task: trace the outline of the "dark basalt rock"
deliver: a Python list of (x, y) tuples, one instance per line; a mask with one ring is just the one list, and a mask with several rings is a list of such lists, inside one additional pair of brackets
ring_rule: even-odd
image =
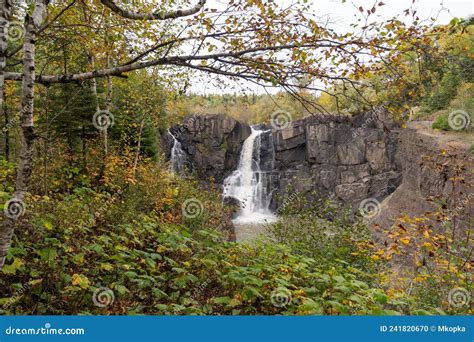
[[(312, 116), (293, 121), (290, 126), (280, 130), (268, 127), (268, 133), (262, 134), (260, 154), (261, 171), (271, 172), (275, 195), (289, 193), (295, 191), (309, 194), (316, 191), (332, 199), (357, 206), (364, 198), (374, 197), (381, 200), (394, 191), (400, 182), (400, 164), (395, 157), (397, 150), (397, 137), (399, 132), (394, 123), (387, 120), (386, 114), (380, 110), (361, 114), (355, 117), (322, 115)], [(223, 115), (187, 117), (183, 125), (173, 127), (171, 131), (181, 143), (193, 164), (193, 168), (201, 179), (213, 178), (220, 183), (237, 167), (243, 142), (250, 134), (251, 130), (249, 125)], [(275, 196), (271, 205), (277, 209), (279, 203)], [(266, 128), (262, 125), (258, 128)]]
[[(185, 119), (182, 125), (173, 126), (170, 130), (173, 135), (181, 142), (183, 150), (186, 152), (199, 178), (207, 180), (211, 178), (220, 183), (236, 168), (239, 160), (240, 152), (243, 143), (250, 134), (251, 130), (249, 125), (238, 121), (222, 114), (218, 115), (200, 116), (190, 116)], [(169, 156), (171, 148), (169, 144), (164, 146), (167, 155)]]

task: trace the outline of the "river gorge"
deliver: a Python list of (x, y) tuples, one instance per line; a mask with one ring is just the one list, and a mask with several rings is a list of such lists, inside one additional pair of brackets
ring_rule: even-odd
[[(252, 126), (224, 115), (189, 116), (182, 124), (173, 126), (163, 140), (166, 152), (173, 165), (180, 164), (173, 158), (177, 156), (186, 162), (188, 172), (192, 172), (199, 180), (212, 181), (222, 184), (223, 200), (240, 204), (241, 211), (234, 219), (234, 223), (246, 223), (273, 222), (283, 200), (295, 193), (305, 196), (311, 201), (316, 196), (321, 196), (330, 200), (352, 206), (354, 212), (365, 209), (369, 221), (387, 226), (403, 213), (418, 214), (434, 207), (427, 197), (441, 197), (452, 191), (449, 180), (452, 170), (447, 164), (440, 170), (430, 166), (425, 156), (439, 155), (440, 148), (435, 139), (410, 129), (403, 128), (388, 118), (383, 111), (373, 111), (352, 117), (322, 115), (310, 116), (291, 122), (284, 127), (260, 124)], [(181, 151), (175, 151), (177, 145)]]

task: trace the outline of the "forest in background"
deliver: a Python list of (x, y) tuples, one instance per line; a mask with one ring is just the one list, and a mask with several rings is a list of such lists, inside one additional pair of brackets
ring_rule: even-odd
[[(251, 123), (266, 122), (277, 108), (290, 112), (294, 120), (317, 111), (351, 115), (383, 104), (396, 117), (435, 115), (435, 128), (450, 129), (445, 119), (452, 109), (461, 109), (473, 115), (473, 22), (457, 19), (442, 27), (408, 26), (395, 19), (377, 26), (380, 35), (358, 45), (378, 56), (382, 41), (393, 49), (386, 64), (356, 65), (352, 54), (330, 47), (341, 54), (340, 66), (353, 61), (355, 66), (326, 87), (331, 94), (310, 95), (314, 90), (304, 82), (275, 95), (183, 95), (182, 85), (192, 79), (192, 70), (215, 73), (219, 70), (245, 79), (257, 74), (266, 81), (288, 87), (288, 83), (306, 72), (316, 79), (319, 73), (330, 74), (311, 54), (295, 47), (311, 43), (310, 36), (295, 42), (287, 57), (297, 65), (278, 64), (274, 56), (241, 60), (237, 71), (231, 59), (225, 67), (211, 64), (221, 62), (215, 58), (170, 63), (171, 74), (161, 68), (111, 73), (103, 77), (51, 83), (38, 77), (34, 95), (35, 144), (28, 190), (24, 194), (25, 209), (15, 219), (16, 228), (0, 274), (0, 314), (236, 314), (381, 314), (473, 314), (469, 305), (456, 306), (447, 300), (453, 288), (472, 288), (471, 240), (446, 243), (453, 227), (438, 235), (430, 231), (430, 221), (451, 215), (442, 204), (432, 217), (403, 217), (408, 232), (396, 231), (391, 246), (376, 246), (368, 226), (360, 219), (350, 221), (347, 209), (325, 201), (308, 205), (299, 197), (281, 211), (282, 218), (291, 218), (290, 230), (280, 224), (273, 228), (279, 242), (264, 239), (248, 245), (227, 241), (229, 217), (234, 209), (222, 203), (219, 184), (203, 184), (192, 178), (173, 175), (160, 146), (160, 137), (170, 125), (190, 114), (224, 113)], [(107, 68), (117, 65), (136, 65), (131, 61), (149, 48), (160, 57), (177, 51), (164, 46), (156, 48), (154, 38), (171, 39), (178, 45), (181, 26), (163, 27), (116, 17), (103, 1), (72, 1), (72, 5), (60, 3), (50, 4), (48, 17), (54, 24), (41, 31), (36, 51), (38, 76), (58, 73), (66, 79), (79, 72)], [(24, 144), (25, 113), (29, 111), (18, 76), (26, 60), (22, 54), (22, 37), (8, 40), (8, 60), (4, 91), (0, 168), (0, 205), (6, 205), (18, 189), (17, 175)], [(287, 32), (275, 23), (287, 14), (261, 1), (249, 1), (238, 10), (255, 9), (256, 18), (272, 18), (266, 22), (250, 19), (247, 28), (258, 32), (249, 45), (266, 51), (268, 31)], [(206, 16), (191, 17), (200, 25), (190, 36), (200, 42), (202, 33), (231, 32), (224, 42), (227, 50), (245, 50), (249, 42), (233, 32), (242, 29), (234, 13), (222, 28)], [(417, 265), (405, 279), (392, 279), (391, 259), (399, 254), (431, 260)], [(342, 41), (350, 37), (336, 34), (306, 19), (313, 35)], [(191, 198), (203, 204), (199, 215), (189, 215), (183, 206)], [(330, 211), (336, 219), (323, 223), (332, 227), (334, 235), (322, 235), (318, 229)], [(109, 112), (106, 130), (93, 117), (103, 109)], [(128, 45), (130, 30), (149, 46)], [(293, 226), (312, 233), (303, 241)], [(282, 37), (282, 44), (297, 39), (290, 32)], [(206, 54), (221, 47), (206, 42)], [(296, 68), (296, 76), (285, 73)], [(0, 217), (2, 227), (8, 218)], [(149, 10), (146, 2), (139, 8)], [(174, 36), (164, 37), (170, 30)]]
[[(224, 113), (244, 122), (257, 123), (269, 122), (273, 113), (278, 110), (288, 112), (295, 120), (315, 113), (297, 97), (303, 97), (307, 101), (321, 105), (328, 112), (335, 115), (354, 115), (368, 111), (375, 105), (384, 106), (400, 119), (405, 121), (414, 119), (421, 120), (434, 120), (433, 128), (443, 130), (453, 130), (448, 123), (448, 114), (455, 110), (463, 110), (470, 114), (471, 123), (474, 119), (474, 44), (474, 33), (468, 27), (473, 24), (469, 20), (455, 21), (444, 27), (449, 33), (436, 40), (441, 50), (440, 56), (421, 60), (413, 53), (407, 53), (401, 56), (397, 72), (404, 82), (387, 89), (384, 83), (383, 76), (367, 74), (361, 76), (364, 83), (373, 86), (354, 89), (336, 83), (327, 93), (321, 92), (316, 95), (301, 88), (297, 95), (285, 92), (258, 95), (250, 91), (246, 96), (244, 87), (239, 93), (201, 95), (193, 94), (180, 97), (169, 103), (167, 110), (178, 121), (188, 115), (197, 114), (217, 114)], [(336, 98), (333, 94), (342, 93)], [(387, 70), (391, 66), (383, 65)]]

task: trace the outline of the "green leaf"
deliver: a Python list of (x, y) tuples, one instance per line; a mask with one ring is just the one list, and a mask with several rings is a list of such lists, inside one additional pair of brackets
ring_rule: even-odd
[(386, 304), (388, 299), (388, 296), (386, 294), (382, 293), (376, 293), (374, 296), (374, 300), (379, 303), (382, 304)]
[(57, 250), (54, 248), (42, 248), (38, 253), (42, 261), (46, 261), (49, 263), (55, 260), (57, 256)]
[(139, 275), (135, 272), (131, 271), (128, 271), (124, 273), (125, 277), (130, 278), (128, 279), (133, 279), (137, 277)]
[(230, 303), (231, 299), (230, 297), (215, 297), (217, 298), (213, 298), (212, 301), (213, 302), (217, 304), (219, 304), (226, 305)]
[(8, 274), (12, 275), (16, 273), (17, 271), (21, 269), (24, 264), (24, 262), (19, 258), (14, 258), (13, 263), (9, 265), (4, 265), (2, 271), (4, 274)]
[(114, 287), (114, 288), (119, 295), (122, 296), (128, 293), (130, 293), (130, 292), (125, 286), (118, 284), (117, 283)]

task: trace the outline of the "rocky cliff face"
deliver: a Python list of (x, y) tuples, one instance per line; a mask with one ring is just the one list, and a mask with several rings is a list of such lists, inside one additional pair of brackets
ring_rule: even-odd
[[(273, 129), (262, 138), (262, 157), (266, 170), (272, 170), (275, 193), (285, 194), (295, 191), (311, 194), (316, 191), (331, 199), (354, 205), (369, 197), (374, 197), (381, 201), (396, 189), (400, 182), (401, 168), (395, 159), (396, 143), (399, 131), (379, 113), (371, 112), (353, 118), (329, 116), (314, 116), (295, 121), (285, 129)], [(250, 135), (250, 126), (223, 115), (214, 116), (194, 116), (187, 119), (183, 125), (172, 127), (171, 132), (180, 141), (192, 164), (192, 168), (201, 179), (212, 177), (218, 182), (222, 182), (237, 166), (243, 141)], [(275, 160), (264, 159), (271, 154), (264, 152), (274, 149)], [(279, 204), (276, 196), (272, 205), (274, 210)]]
[(373, 218), (372, 223), (385, 227), (391, 225), (403, 212), (409, 216), (421, 216), (426, 212), (430, 212), (439, 208), (440, 203), (444, 203), (445, 210), (454, 214), (460, 222), (461, 229), (472, 229), (472, 215), (474, 211), (474, 192), (472, 187), (474, 183), (474, 161), (472, 155), (463, 146), (451, 146), (445, 142), (439, 142), (434, 135), (425, 134), (412, 129), (405, 129), (400, 132), (396, 143), (397, 147), (395, 158), (403, 171), (401, 177), (402, 181), (396, 190), (381, 203), (380, 215)]
[(379, 114), (373, 112), (351, 119), (343, 117), (309, 117), (293, 123), (291, 127), (275, 132), (277, 168), (279, 172), (279, 188), (282, 193), (294, 190), (309, 193), (315, 192), (337, 201), (357, 205), (363, 200), (369, 198), (383, 199), (396, 189), (400, 182), (400, 165), (395, 161), (396, 141), (399, 131)]
[[(188, 169), (196, 173), (199, 178), (204, 179), (212, 178), (221, 183), (225, 177), (237, 167), (240, 152), (243, 142), (250, 134), (250, 125), (244, 124), (224, 115), (214, 115), (212, 116), (193, 116), (185, 119), (184, 124), (172, 127), (170, 131), (181, 143), (183, 149), (186, 153), (190, 162)], [(171, 148), (170, 143), (165, 143), (165, 148), (169, 157)]]
[[(474, 193), (472, 187), (474, 183), (474, 159), (467, 149), (453, 148), (443, 151), (447, 144), (438, 142), (432, 134), (424, 134), (413, 129), (400, 129), (384, 118), (382, 114), (371, 112), (353, 118), (326, 116), (314, 116), (295, 121), (286, 129), (277, 129), (267, 126), (268, 132), (262, 135), (260, 153), (261, 169), (271, 175), (269, 185), (273, 190), (273, 198), (270, 209), (277, 210), (282, 204), (280, 195), (305, 194), (309, 199), (318, 194), (333, 200), (352, 205), (356, 210), (364, 200), (370, 199), (380, 203), (379, 212), (370, 222), (387, 228), (404, 213), (410, 216), (422, 216), (425, 212), (435, 210), (435, 203), (444, 203), (462, 222), (464, 228), (470, 225), (474, 211)], [(196, 116), (188, 118), (184, 124), (171, 128), (172, 133), (181, 143), (188, 157), (192, 169), (200, 179), (207, 180), (211, 177), (221, 185), (223, 180), (237, 168), (243, 143), (250, 134), (250, 127), (224, 115), (210, 116)], [(168, 153), (171, 148), (168, 142), (167, 147)]]

